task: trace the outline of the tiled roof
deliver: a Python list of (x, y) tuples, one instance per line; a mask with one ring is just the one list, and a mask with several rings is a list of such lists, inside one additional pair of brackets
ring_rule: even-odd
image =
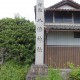
[(76, 30), (80, 30), (80, 25), (76, 25), (78, 24), (74, 25), (45, 25), (45, 28), (51, 29), (55, 29), (64, 30), (62, 29), (69, 30), (74, 30), (72, 29)]
[(61, 0), (63, 1), (59, 2), (56, 4), (45, 9), (47, 10), (52, 9), (56, 9), (66, 4), (70, 5), (75, 8), (78, 9), (80, 9), (80, 4), (77, 3), (72, 0)]

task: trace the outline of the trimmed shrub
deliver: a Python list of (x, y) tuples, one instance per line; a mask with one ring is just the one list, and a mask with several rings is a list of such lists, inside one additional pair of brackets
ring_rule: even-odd
[(23, 62), (21, 63), (31, 64), (34, 60), (35, 46), (35, 27), (34, 23), (29, 21), (29, 20), (24, 19), (26, 18), (21, 18), (17, 17), (15, 19), (9, 18), (1, 19), (0, 22), (0, 48), (5, 48), (5, 52), (4, 55), (5, 61), (8, 60), (13, 59), (18, 62), (20, 63)]

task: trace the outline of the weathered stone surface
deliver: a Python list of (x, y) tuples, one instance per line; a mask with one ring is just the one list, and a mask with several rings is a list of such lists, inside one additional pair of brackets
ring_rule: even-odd
[[(31, 69), (26, 77), (26, 80), (34, 80), (37, 79), (35, 78), (39, 76), (42, 77), (47, 77), (48, 75), (48, 66), (44, 65), (33, 65), (32, 64)], [(71, 80), (69, 77), (71, 69), (60, 69), (61, 73), (62, 80)], [(57, 70), (56, 68), (55, 70)]]
[(70, 80), (69, 77), (71, 69), (61, 69), (61, 74), (62, 80)]
[(47, 76), (48, 72), (48, 67), (45, 65), (33, 65), (32, 64), (31, 69), (28, 74), (26, 78), (26, 80), (36, 80), (34, 79), (38, 76)]

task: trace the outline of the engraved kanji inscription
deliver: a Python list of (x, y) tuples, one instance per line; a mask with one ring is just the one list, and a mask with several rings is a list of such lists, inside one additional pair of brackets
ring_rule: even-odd
[(41, 18), (36, 21), (38, 22), (43, 22)]
[[(35, 56), (36, 54), (35, 59), (35, 64), (37, 65), (41, 64), (39, 65), (43, 65), (44, 63), (44, 55), (43, 57), (44, 53), (44, 0), (37, 0), (37, 2), (36, 6), (37, 4), (36, 9), (36, 51)], [(34, 71), (33, 70), (33, 72), (34, 72)]]
[(38, 8), (38, 12), (42, 12), (42, 8)]
[(42, 31), (42, 27), (37, 27), (37, 32), (41, 32)]
[(37, 47), (37, 52), (42, 52), (42, 48), (41, 47)]
[(38, 3), (38, 7), (42, 7), (42, 3)]
[(40, 43), (42, 41), (42, 37), (40, 36), (38, 36), (37, 39)]

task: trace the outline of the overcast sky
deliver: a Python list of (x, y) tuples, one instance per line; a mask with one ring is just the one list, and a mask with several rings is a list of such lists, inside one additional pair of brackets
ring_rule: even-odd
[[(34, 21), (34, 7), (36, 4), (36, 0), (0, 0), (0, 18), (2, 18), (9, 17), (14, 18), (15, 14), (19, 13), (20, 15), (20, 16), (24, 17), (29, 20), (32, 21)], [(60, 0), (44, 0), (44, 6), (47, 7), (52, 5), (56, 3), (62, 1)], [(73, 0), (76, 1), (78, 3), (80, 3), (80, 0)]]

